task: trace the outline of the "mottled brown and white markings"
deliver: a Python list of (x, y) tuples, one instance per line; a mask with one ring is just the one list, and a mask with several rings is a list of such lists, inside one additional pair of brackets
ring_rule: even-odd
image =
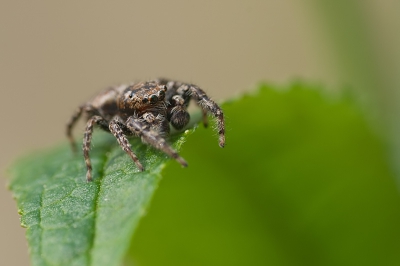
[(181, 130), (189, 123), (190, 117), (187, 108), (192, 98), (202, 109), (204, 127), (208, 125), (207, 116), (208, 112), (215, 117), (219, 138), (219, 147), (225, 147), (225, 128), (223, 111), (214, 101), (210, 99), (202, 89), (195, 85), (162, 79), (152, 81), (143, 82), (109, 88), (102, 92), (86, 103), (77, 108), (67, 125), (66, 132), (73, 151), (76, 152), (76, 145), (72, 133), (72, 129), (82, 114), (86, 115), (87, 122), (83, 142), (83, 153), (87, 169), (86, 178), (88, 182), (92, 180), (92, 168), (89, 153), (94, 125), (114, 135), (122, 149), (130, 156), (140, 171), (145, 169), (133, 151), (126, 136), (140, 137), (142, 141), (164, 152), (186, 168), (187, 162), (169, 145), (165, 139), (169, 135), (170, 124), (176, 129)]

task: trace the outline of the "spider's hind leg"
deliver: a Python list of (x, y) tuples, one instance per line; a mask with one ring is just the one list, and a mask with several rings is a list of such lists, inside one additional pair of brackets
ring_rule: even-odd
[(74, 139), (72, 134), (72, 130), (78, 120), (81, 116), (83, 111), (84, 106), (83, 105), (78, 107), (70, 119), (67, 124), (66, 130), (66, 134), (70, 143), (72, 151), (75, 153), (77, 152), (76, 143)]

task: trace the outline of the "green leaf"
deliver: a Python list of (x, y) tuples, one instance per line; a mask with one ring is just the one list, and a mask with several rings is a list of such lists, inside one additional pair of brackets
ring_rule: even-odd
[[(34, 265), (119, 265), (129, 245), (130, 240), (139, 220), (145, 213), (150, 199), (160, 180), (160, 172), (168, 160), (165, 155), (141, 143), (138, 138), (130, 141), (146, 170), (140, 173), (130, 158), (122, 150), (111, 135), (95, 131), (91, 156), (93, 166), (94, 182), (87, 183), (85, 179), (86, 172), (83, 158), (80, 154), (74, 156), (67, 144), (48, 151), (31, 155), (17, 162), (10, 170), (11, 177), (10, 187), (17, 202), (21, 219), (21, 225), (27, 228), (26, 234), (28, 241), (32, 263)], [(184, 135), (172, 137), (175, 148), (179, 149), (190, 131), (186, 131)]]
[[(95, 182), (86, 183), (84, 166), (81, 156), (72, 156), (67, 145), (19, 161), (12, 170), (11, 187), (18, 203), (24, 226), (28, 227), (27, 236), (34, 265), (118, 265), (131, 244), (126, 263), (145, 266), (162, 265), (400, 265), (400, 196), (388, 161), (386, 148), (379, 136), (370, 128), (363, 115), (350, 99), (333, 98), (322, 94), (320, 90), (303, 84), (295, 84), (286, 89), (263, 85), (258, 92), (223, 105), (227, 124), (227, 147), (221, 150), (209, 129), (198, 128), (185, 145), (182, 155), (191, 165), (184, 170), (176, 163), (172, 163), (162, 171), (163, 179), (147, 215), (138, 222), (145, 212), (150, 198), (160, 179), (160, 172), (165, 164), (165, 156), (133, 139), (132, 143), (146, 167), (146, 173), (138, 173), (135, 166), (109, 135), (99, 133), (92, 152)], [(185, 137), (174, 137), (181, 139), (174, 143), (177, 148)], [(135, 227), (137, 232), (130, 242)]]
[(257, 93), (223, 105), (227, 123), (227, 140), (225, 149), (219, 149), (209, 131), (200, 127), (188, 141), (182, 154), (191, 164), (187, 169), (181, 169), (173, 163), (163, 171), (163, 179), (147, 215), (143, 218), (133, 238), (127, 262), (142, 266), (163, 265), (324, 265), (400, 265), (400, 199), (393, 173), (389, 166), (385, 146), (378, 135), (372, 131), (362, 114), (350, 99), (333, 98), (322, 94), (320, 90), (300, 83), (286, 88), (279, 88), (263, 85)]

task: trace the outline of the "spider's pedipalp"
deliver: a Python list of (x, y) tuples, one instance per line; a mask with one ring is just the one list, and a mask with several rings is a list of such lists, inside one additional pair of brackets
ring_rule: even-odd
[(173, 103), (174, 107), (170, 110), (169, 117), (170, 122), (173, 127), (179, 130), (182, 129), (189, 123), (190, 117), (189, 113), (186, 110), (187, 106), (184, 99), (181, 95), (176, 95), (169, 101)]

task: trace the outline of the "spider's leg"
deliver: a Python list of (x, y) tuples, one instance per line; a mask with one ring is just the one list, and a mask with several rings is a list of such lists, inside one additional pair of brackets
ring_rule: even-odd
[(95, 123), (101, 125), (107, 124), (106, 120), (99, 116), (92, 116), (87, 122), (84, 135), (83, 144), (82, 149), (83, 147), (83, 153), (87, 170), (86, 178), (88, 182), (92, 181), (92, 167), (89, 154), (91, 144), (93, 129), (93, 127)]
[(220, 147), (224, 147), (225, 143), (225, 128), (224, 117), (222, 109), (212, 100), (208, 97), (204, 91), (195, 85), (184, 85), (186, 84), (182, 85), (183, 89), (189, 88), (190, 92), (191, 92), (191, 96), (196, 100), (198, 105), (202, 108), (203, 112), (203, 122), (204, 120), (204, 114), (208, 112), (210, 112), (215, 118), (217, 122), (217, 126), (219, 137), (219, 145)]
[(70, 119), (67, 124), (66, 130), (66, 134), (68, 138), (71, 145), (72, 150), (75, 154), (77, 152), (76, 143), (74, 139), (72, 134), (72, 130), (75, 125), (77, 121), (80, 117), (83, 111), (84, 106), (83, 105), (78, 107)]
[(142, 138), (142, 142), (143, 141), (153, 146), (153, 147), (162, 151), (179, 162), (182, 166), (186, 167), (187, 165), (186, 161), (181, 157), (179, 155), (166, 141), (158, 132), (151, 129), (151, 125), (145, 120), (132, 117), (129, 117), (126, 124), (129, 129), (138, 136)]
[(132, 152), (131, 146), (121, 127), (120, 123), (116, 120), (112, 120), (109, 125), (109, 129), (112, 134), (116, 137), (119, 144), (122, 148), (131, 158), (135, 163), (141, 172), (142, 170), (143, 172), (144, 168), (137, 157), (133, 151)]

